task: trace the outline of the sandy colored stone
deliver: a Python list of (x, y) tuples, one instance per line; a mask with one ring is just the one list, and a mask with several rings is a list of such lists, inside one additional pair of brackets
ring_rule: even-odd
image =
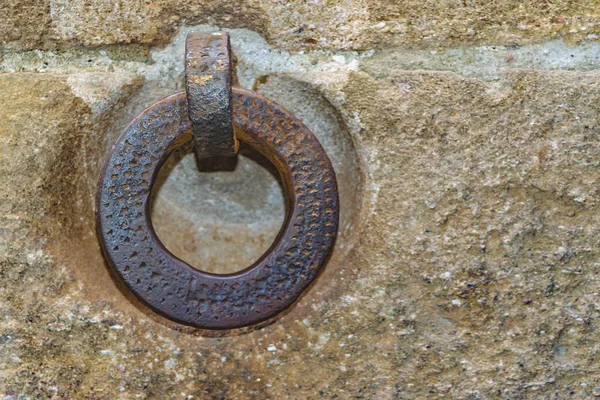
[(261, 2), (272, 22), (267, 36), (281, 47), (289, 48), (369, 49), (373, 46), (394, 46), (424, 48), (441, 48), (461, 46), (467, 44), (520, 45), (550, 38), (564, 37), (571, 41), (598, 39), (600, 6), (595, 1), (559, 1), (550, 5), (544, 0), (537, 1), (503, 0), (495, 2), (466, 2), (446, 1), (424, 2), (420, 0), (350, 0), (344, 1), (326, 0), (310, 2), (300, 1), (276, 2)]
[(364, 74), (355, 75), (345, 90), (350, 113), (357, 115), (364, 126), (361, 143), (371, 151), (372, 178), (378, 194), (375, 209), (353, 259), (361, 267), (352, 286), (361, 288), (351, 307), (365, 317), (379, 315), (379, 326), (371, 320), (369, 330), (381, 329), (378, 354), (389, 354), (391, 375), (395, 377), (396, 398), (446, 397), (451, 398), (591, 398), (600, 372), (597, 319), (598, 315), (598, 194), (598, 119), (596, 103), (600, 92), (600, 77), (597, 73), (535, 72), (510, 73), (498, 83), (484, 83), (448, 73), (405, 73), (392, 71), (388, 79), (377, 81)]
[(228, 28), (248, 28), (262, 33), (270, 42), (287, 49), (369, 49), (373, 46), (394, 46), (426, 48), (458, 47), (466, 44), (521, 45), (551, 38), (564, 38), (570, 41), (596, 40), (600, 34), (600, 7), (596, 1), (580, 0), (562, 0), (549, 3), (544, 0), (504, 0), (493, 2), (463, 2), (449, 1), (425, 2), (418, 0), (343, 0), (289, 1), (245, 0), (241, 2), (211, 0), (202, 2), (187, 0), (130, 1), (88, 0), (17, 1), (9, 0), (0, 11), (0, 42), (6, 46), (27, 49), (78, 46), (95, 46), (121, 44), (166, 44), (181, 25), (210, 24)]
[[(15, 239), (25, 240), (29, 229), (44, 235), (53, 230), (59, 235), (72, 229), (73, 221), (63, 216), (61, 203), (68, 202), (74, 212), (81, 212), (83, 207), (81, 194), (77, 193), (82, 183), (83, 176), (80, 159), (77, 155), (85, 140), (91, 137), (92, 120), (89, 108), (82, 100), (74, 96), (66, 82), (66, 77), (35, 75), (10, 75), (2, 74), (0, 78), (1, 103), (0, 108), (3, 117), (0, 123), (1, 158), (0, 167), (3, 178), (1, 182), (3, 230), (2, 241), (2, 254), (21, 248)], [(23, 235), (16, 235), (18, 227), (24, 229)], [(6, 229), (7, 225), (16, 228)]]
[[(95, 240), (87, 179), (97, 173), (98, 164), (81, 160), (101, 159), (108, 149), (103, 141), (111, 130), (102, 122), (140, 88), (130, 81), (117, 86), (124, 95), (104, 105), (99, 99), (116, 91), (95, 90), (98, 100), (77, 97), (76, 93), (95, 79), (37, 74), (0, 74), (1, 141), (2, 201), (0, 322), (0, 387), (8, 397), (122, 399), (135, 398), (365, 398), (369, 399), (468, 398), (590, 398), (598, 392), (598, 255), (595, 246), (600, 242), (598, 202), (598, 114), (600, 75), (595, 73), (520, 71), (507, 74), (498, 82), (485, 82), (448, 73), (390, 71), (385, 79), (376, 79), (363, 72), (350, 74), (340, 96), (346, 100), (338, 115), (349, 128), (367, 178), (362, 212), (365, 221), (352, 229), (359, 241), (350, 254), (334, 261), (305, 298), (292, 311), (269, 326), (232, 335), (218, 335), (184, 329), (155, 316), (126, 295), (110, 277)], [(347, 236), (338, 245), (354, 240)]]
[(125, 43), (152, 44), (164, 44), (178, 28), (184, 24), (194, 24), (205, 23), (235, 27), (244, 27), (263, 32), (268, 24), (263, 11), (254, 1), (221, 1), (213, 0), (200, 2), (187, 0), (131, 1), (122, 0), (118, 1), (98, 0), (87, 1), (73, 0), (53, 0), (51, 10), (55, 38), (62, 43), (82, 44), (88, 46)]
[[(0, 7), (0, 70), (0, 100), (0, 398), (5, 399), (354, 399), (586, 399), (600, 397), (599, 288), (600, 265), (599, 134), (600, 75), (597, 70), (600, 9), (597, 1), (502, 0), (494, 2), (350, 0), (285, 1), (245, 0), (241, 2), (173, 0), (142, 1), (76, 0), (26, 1), (5, 0)], [(136, 114), (161, 97), (182, 89), (183, 43), (188, 29), (212, 30), (214, 26), (251, 29), (231, 31), (240, 84), (266, 94), (296, 113), (316, 133), (331, 157), (341, 186), (342, 224), (333, 258), (310, 291), (290, 311), (267, 325), (231, 332), (198, 331), (161, 319), (138, 302), (110, 273), (96, 240), (93, 206), (98, 173), (114, 139)], [(275, 176), (248, 158), (240, 158), (236, 171), (199, 174), (191, 156), (174, 157), (166, 167), (154, 202), (153, 224), (169, 249), (193, 265), (222, 273), (241, 269), (256, 259), (276, 236), (284, 211)]]
[(485, 45), (511, 45), (516, 46), (550, 38), (563, 37), (571, 41), (590, 39), (596, 40), (600, 31), (599, 19), (600, 13), (600, 5), (597, 1), (577, 0), (563, 0), (550, 2), (543, 0), (512, 0), (490, 1), (455, 1), (451, 0), (437, 1), (405, 0), (401, 1), (389, 0), (367, 0), (371, 25), (365, 31), (365, 40), (373, 43), (380, 43), (440, 48), (477, 43)]
[(5, 46), (30, 49), (48, 46), (52, 36), (52, 21), (49, 0), (4, 0), (0, 6), (0, 45)]

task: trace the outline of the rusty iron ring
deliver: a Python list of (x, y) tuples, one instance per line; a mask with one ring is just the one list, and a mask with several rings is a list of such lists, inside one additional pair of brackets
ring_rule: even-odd
[(238, 146), (234, 129), (231, 104), (232, 98), (232, 77), (231, 54), (229, 39), (229, 35), (224, 32), (205, 33), (197, 32), (192, 32), (187, 35), (185, 54), (185, 82), (188, 101), (188, 114), (192, 124), (195, 152), (198, 159), (220, 156), (231, 156), (237, 154)]
[(191, 124), (188, 118), (186, 93), (179, 93), (165, 98), (144, 111), (126, 129), (114, 145), (100, 179), (97, 200), (97, 228), (104, 255), (117, 274), (136, 296), (157, 313), (179, 323), (205, 329), (231, 329), (255, 324), (273, 317), (291, 305), (313, 281), (331, 253), (337, 232), (339, 213), (336, 177), (329, 159), (318, 141), (307, 127), (281, 106), (253, 92), (233, 88), (234, 121), (240, 140), (262, 153), (277, 169), (281, 175), (286, 203), (286, 215), (284, 225), (272, 246), (257, 262), (240, 272), (226, 275), (211, 274), (193, 268), (170, 253), (158, 239), (150, 221), (150, 201), (153, 184), (160, 168), (173, 150), (191, 140)]

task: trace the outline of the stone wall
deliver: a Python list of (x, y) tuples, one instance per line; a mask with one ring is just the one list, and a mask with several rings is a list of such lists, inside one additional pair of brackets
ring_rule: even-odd
[[(600, 397), (600, 197), (596, 184), (600, 183), (600, 3), (593, 0), (412, 1), (368, 0), (275, 1), (5, 0), (0, 8), (0, 395), (2, 399), (426, 399), (584, 399)], [(265, 326), (229, 332), (200, 331), (177, 325), (155, 315), (134, 299), (109, 272), (95, 237), (94, 200), (98, 174), (113, 141), (134, 116), (158, 99), (183, 89), (183, 46), (187, 31), (227, 30), (231, 35), (239, 85), (260, 92), (289, 108), (311, 128), (329, 153), (338, 177), (342, 209), (340, 233), (332, 260), (311, 290), (289, 312)], [(188, 146), (175, 153), (164, 168), (154, 195), (153, 225), (170, 251), (202, 270), (223, 273), (239, 270), (252, 263), (268, 248), (283, 222), (284, 204), (277, 178), (248, 147), (243, 149), (234, 171), (198, 172)]]

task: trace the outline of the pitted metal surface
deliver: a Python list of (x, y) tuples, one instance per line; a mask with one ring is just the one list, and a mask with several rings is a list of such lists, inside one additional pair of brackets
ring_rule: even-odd
[(331, 254), (337, 232), (339, 213), (336, 177), (326, 153), (309, 129), (284, 108), (253, 92), (235, 88), (233, 92), (234, 123), (240, 140), (262, 153), (277, 169), (281, 175), (286, 202), (286, 218), (281, 231), (271, 247), (257, 262), (240, 272), (227, 275), (210, 274), (191, 267), (171, 254), (156, 237), (150, 218), (150, 200), (153, 183), (162, 164), (174, 149), (192, 139), (185, 92), (165, 98), (147, 109), (130, 124), (114, 145), (101, 177), (97, 199), (97, 227), (103, 252), (112, 268), (133, 293), (154, 311), (176, 322), (205, 329), (229, 329), (251, 325), (272, 318), (292, 304), (314, 280)]
[(188, 103), (188, 114), (192, 123), (195, 151), (198, 159), (220, 156), (230, 156), (236, 154), (238, 147), (233, 124), (231, 101), (232, 101), (232, 77), (231, 54), (228, 34), (224, 32), (205, 33), (197, 32), (190, 32), (186, 39), (185, 62), (185, 80)]

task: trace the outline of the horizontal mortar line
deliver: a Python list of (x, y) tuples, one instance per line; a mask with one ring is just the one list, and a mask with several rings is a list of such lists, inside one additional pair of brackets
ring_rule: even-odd
[[(289, 58), (306, 60), (302, 68), (298, 67), (280, 71), (276, 69), (268, 73), (321, 72), (336, 72), (346, 73), (353, 70), (347, 67), (352, 61), (357, 61), (358, 69), (377, 77), (385, 77), (391, 70), (401, 70), (450, 71), (467, 77), (471, 76), (486, 79), (496, 79), (509, 70), (541, 70), (594, 71), (600, 69), (600, 42), (587, 42), (575, 45), (569, 44), (561, 40), (554, 40), (546, 42), (521, 46), (482, 46), (436, 50), (408, 50), (396, 47), (364, 51), (334, 51), (318, 50), (296, 53), (282, 54), (279, 50), (273, 55), (260, 54), (260, 57), (270, 57), (279, 60)], [(162, 48), (149, 50), (148, 62), (139, 61), (139, 57), (113, 59), (110, 55), (110, 51), (99, 49), (79, 49), (72, 51), (58, 52), (50, 50), (31, 50), (21, 51), (0, 49), (0, 73), (36, 72), (41, 73), (72, 74), (89, 72), (104, 73), (127, 72), (146, 76), (150, 72), (160, 72), (166, 67), (178, 68), (179, 59), (174, 58), (172, 63), (159, 63), (152, 59), (152, 54), (160, 54)], [(261, 69), (247, 57), (242, 60), (251, 68)], [(337, 72), (335, 68), (336, 62), (340, 67)]]

